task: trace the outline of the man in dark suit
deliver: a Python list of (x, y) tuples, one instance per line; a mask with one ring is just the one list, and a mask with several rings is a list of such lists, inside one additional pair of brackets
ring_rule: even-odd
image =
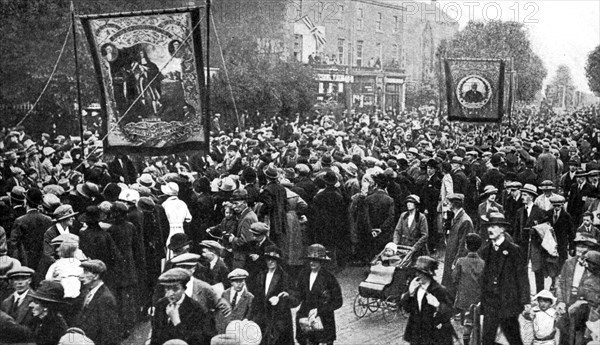
[(537, 196), (537, 187), (527, 184), (521, 189), (523, 202), (523, 207), (518, 210), (515, 222), (513, 240), (522, 248), (525, 267), (530, 260), (532, 265), (532, 270), (535, 274), (535, 279), (537, 292), (544, 290), (544, 278), (546, 266), (546, 251), (541, 247), (542, 240), (538, 233), (532, 227), (542, 223), (547, 219), (547, 213), (532, 202)]
[(230, 282), (227, 277), (230, 271), (225, 263), (220, 256), (223, 248), (218, 242), (211, 240), (205, 240), (200, 243), (200, 246), (202, 251), (203, 265), (204, 269), (197, 272), (200, 276), (198, 277), (211, 285), (222, 284), (221, 291), (230, 287)]
[(9, 270), (6, 275), (15, 293), (12, 294), (1, 303), (1, 310), (13, 318), (15, 322), (21, 325), (28, 325), (32, 321), (33, 317), (29, 304), (34, 299), (31, 295), (32, 290), (30, 286), (34, 272), (34, 270), (24, 266), (23, 266)]
[(81, 263), (83, 270), (80, 280), (84, 289), (82, 292), (83, 299), (83, 303), (75, 319), (75, 326), (81, 328), (89, 338), (97, 344), (115, 345), (119, 343), (121, 334), (118, 322), (117, 306), (115, 297), (101, 279), (102, 274), (106, 272), (106, 266), (101, 260), (88, 260)]
[(563, 174), (560, 179), (560, 187), (562, 188), (563, 194), (566, 199), (569, 199), (569, 195), (571, 187), (576, 181), (576, 177), (575, 177), (577, 170), (579, 166), (579, 162), (577, 160), (571, 159), (568, 162), (568, 169), (570, 170)]
[(368, 209), (369, 221), (371, 225), (371, 233), (363, 234), (359, 239), (361, 245), (365, 250), (366, 257), (363, 257), (367, 262), (376, 256), (388, 242), (392, 241), (394, 229), (394, 218), (395, 208), (394, 201), (385, 190), (388, 180), (384, 174), (380, 174), (372, 177), (375, 184), (369, 186), (369, 193), (365, 199)]
[[(39, 212), (38, 208), (42, 203), (42, 192), (38, 189), (32, 189), (27, 192), (26, 197), (27, 213), (15, 220), (8, 242), (8, 252), (10, 256), (19, 260), (22, 265), (33, 268), (37, 268), (43, 252), (43, 240), (45, 231), (53, 224), (51, 218)], [(44, 278), (38, 276), (39, 272), (34, 275), (34, 281), (40, 281)]]
[(435, 159), (430, 159), (427, 163), (427, 179), (422, 188), (419, 194), (422, 202), (422, 209), (426, 216), (428, 224), (429, 235), (428, 240), (428, 247), (431, 253), (435, 252), (440, 241), (440, 229), (437, 229), (437, 208), (440, 196), (441, 180), (439, 173), (440, 169), (439, 164)]
[(170, 340), (177, 339), (181, 340), (189, 344), (210, 344), (210, 336), (204, 333), (203, 327), (199, 327), (198, 322), (206, 318), (206, 313), (202, 311), (200, 304), (185, 294), (186, 285), (192, 277), (189, 271), (182, 268), (174, 268), (162, 274), (159, 278), (159, 283), (164, 286), (165, 296), (157, 301), (151, 323), (152, 329), (151, 345), (161, 345)]
[(547, 217), (550, 221), (550, 224), (553, 228), (555, 233), (559, 258), (558, 267), (561, 268), (568, 257), (568, 250), (573, 247), (573, 241), (575, 237), (574, 225), (573, 225), (571, 216), (568, 213), (563, 207), (566, 199), (560, 195), (554, 195), (549, 199), (554, 209), (547, 211)]
[(569, 195), (567, 211), (572, 217), (575, 225), (580, 224), (582, 215), (584, 211), (584, 207), (587, 197), (591, 196), (593, 188), (587, 182), (587, 174), (582, 170), (578, 170), (575, 175), (576, 183), (572, 184), (570, 188)]
[(487, 187), (485, 186), (491, 185), (497, 188), (500, 195), (504, 188), (505, 175), (501, 172), (498, 168), (502, 162), (501, 156), (496, 154), (491, 157), (490, 162), (492, 167), (487, 170), (483, 175), (481, 179), (481, 186)]
[(229, 321), (248, 319), (251, 308), (253, 303), (254, 295), (247, 290), (245, 282), (249, 275), (247, 271), (242, 269), (236, 269), (229, 273), (228, 277), (232, 286), (223, 292), (222, 298), (230, 304), (231, 308), (231, 314), (229, 318)]
[(137, 177), (137, 173), (135, 167), (133, 163), (129, 158), (129, 157), (123, 154), (118, 154), (114, 159), (109, 165), (108, 169), (110, 173), (113, 183), (122, 182), (128, 184), (132, 184), (136, 182)]
[(501, 213), (490, 213), (487, 229), (489, 240), (488, 244), (482, 248), (480, 255), (485, 262), (481, 280), (481, 311), (484, 316), (482, 335), (482, 345), (495, 345), (496, 334), (499, 326), (511, 345), (522, 345), (518, 316), (524, 310), (530, 310), (530, 289), (525, 261), (522, 257), (522, 251), (518, 246), (508, 241), (505, 237), (505, 231), (509, 224)]

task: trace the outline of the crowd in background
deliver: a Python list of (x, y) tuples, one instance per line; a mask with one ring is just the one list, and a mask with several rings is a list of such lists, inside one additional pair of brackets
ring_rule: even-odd
[[(139, 322), (151, 317), (153, 345), (177, 338), (188, 339), (188, 343), (208, 344), (234, 320), (252, 320), (261, 328), (263, 344), (304, 344), (333, 343), (336, 338), (334, 311), (343, 304), (339, 285), (332, 272), (349, 265), (367, 265), (386, 248), (402, 245), (413, 248), (415, 264), (431, 276), (435, 274), (423, 256), (429, 256), (443, 262), (442, 284), (447, 291), (453, 312), (462, 314), (486, 294), (452, 274), (461, 258), (475, 256), (490, 235), (489, 228), (502, 223), (508, 239), (519, 248), (519, 267), (530, 265), (535, 277), (530, 288), (555, 302), (561, 322), (561, 344), (582, 344), (593, 338), (584, 321), (596, 321), (600, 300), (600, 217), (600, 129), (596, 107), (577, 109), (567, 116), (543, 113), (533, 108), (519, 110), (508, 125), (455, 124), (440, 119), (431, 106), (396, 116), (379, 112), (351, 112), (340, 119), (330, 114), (318, 114), (314, 121), (280, 121), (241, 131), (222, 132), (217, 118), (208, 153), (195, 152), (154, 158), (102, 152), (102, 142), (90, 131), (79, 137), (31, 135), (21, 126), (4, 132), (0, 165), (0, 294), (2, 327), (12, 327), (14, 337), (42, 344), (56, 344), (65, 333), (84, 335), (97, 344), (118, 344)], [(535, 226), (549, 223), (555, 247)], [(290, 309), (299, 305), (294, 336)], [(253, 301), (244, 308), (238, 298), (244, 295)], [(203, 321), (199, 327), (182, 316)], [(576, 320), (574, 304), (584, 316)]]

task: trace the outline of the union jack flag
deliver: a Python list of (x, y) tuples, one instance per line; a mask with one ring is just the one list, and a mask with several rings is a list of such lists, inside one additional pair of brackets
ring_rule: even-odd
[(308, 15), (303, 16), (301, 19), (306, 26), (314, 37), (318, 46), (324, 45), (327, 41), (327, 40), (322, 32), (315, 25)]

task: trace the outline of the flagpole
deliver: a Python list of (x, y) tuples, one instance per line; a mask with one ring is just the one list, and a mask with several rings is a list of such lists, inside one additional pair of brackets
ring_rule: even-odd
[[(211, 78), (210, 73), (210, 28), (211, 18), (210, 20), (211, 12), (211, 0), (206, 0), (206, 53), (206, 92), (205, 103), (206, 115), (208, 119), (209, 126), (212, 125), (212, 121), (210, 107), (210, 82)], [(209, 128), (209, 133), (211, 132), (211, 128)], [(207, 142), (209, 141), (209, 138), (206, 138)]]
[(70, 5), (71, 18), (73, 38), (73, 43), (75, 66), (76, 81), (77, 91), (77, 108), (79, 120), (79, 126), (81, 142), (81, 151), (83, 156), (85, 157), (85, 144), (83, 134), (83, 118), (81, 102), (81, 93), (80, 76), (78, 56), (77, 40), (77, 36), (75, 16), (75, 11), (73, 1), (71, 0)]

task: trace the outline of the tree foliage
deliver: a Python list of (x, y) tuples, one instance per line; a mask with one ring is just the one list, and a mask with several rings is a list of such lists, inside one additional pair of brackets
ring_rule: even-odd
[[(52, 71), (59, 54), (66, 35), (71, 35), (54, 77), (40, 102), (25, 124), (33, 130), (48, 131), (52, 125), (56, 125), (58, 134), (72, 133), (77, 126), (74, 106), (76, 102), (76, 87), (73, 44), (71, 31), (70, 2), (66, 0), (12, 0), (0, 2), (0, 32), (2, 32), (2, 43), (0, 49), (0, 103), (4, 104), (15, 105), (27, 102), (33, 103), (39, 95)], [(74, 0), (76, 14), (104, 13), (164, 8), (164, 2), (157, 0), (131, 0), (125, 1), (103, 0)], [(88, 46), (78, 19), (76, 19), (82, 95), (82, 105), (99, 101), (99, 90)], [(24, 114), (4, 112), (1, 125), (15, 125)]]
[(563, 95), (564, 95), (565, 105), (567, 107), (571, 106), (573, 102), (574, 98), (574, 93), (576, 89), (573, 80), (570, 68), (566, 65), (562, 64), (558, 66), (556, 71), (549, 85), (551, 85), (554, 91), (555, 95), (555, 102), (558, 104), (562, 104)]
[(600, 44), (593, 51), (589, 53), (585, 69), (589, 87), (590, 87), (590, 90), (600, 97)]
[(510, 21), (498, 21), (480, 22), (470, 21), (464, 29), (458, 32), (445, 48), (447, 57), (462, 58), (490, 58), (507, 59), (512, 58), (518, 78), (517, 100), (530, 101), (534, 99), (536, 93), (542, 89), (543, 80), (547, 77), (547, 71), (540, 57), (533, 52), (527, 31), (522, 23)]
[(256, 125), (266, 119), (278, 116), (293, 118), (295, 114), (310, 111), (316, 99), (315, 83), (312, 69), (299, 63), (282, 61), (277, 55), (272, 55), (261, 50), (257, 42), (249, 37), (237, 37), (230, 40), (224, 50), (224, 57), (229, 79), (225, 73), (225, 69), (221, 68), (211, 84), (211, 102), (213, 111), (221, 113), (226, 123), (237, 123), (233, 98), (239, 114), (246, 113), (250, 115), (246, 122), (246, 126)]

